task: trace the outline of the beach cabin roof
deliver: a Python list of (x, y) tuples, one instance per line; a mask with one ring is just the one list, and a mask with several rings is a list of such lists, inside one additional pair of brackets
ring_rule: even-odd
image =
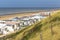
[(0, 19), (0, 23), (3, 24), (7, 21), (1, 21)]
[(5, 24), (1, 24), (0, 22), (0, 28), (3, 28), (7, 25)]
[(20, 22), (5, 22), (5, 24), (15, 25), (16, 24)]
[(37, 19), (41, 17), (38, 15), (36, 15), (30, 18), (32, 19), (36, 18)]
[(7, 21), (0, 20), (0, 22), (5, 22)]

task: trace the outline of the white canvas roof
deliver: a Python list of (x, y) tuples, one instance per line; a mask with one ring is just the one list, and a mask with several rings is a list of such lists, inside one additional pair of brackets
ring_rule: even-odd
[(0, 28), (3, 28), (7, 25), (5, 24), (1, 24), (0, 22)]
[(32, 19), (36, 18), (40, 18), (40, 16), (36, 16), (32, 17)]
[(7, 22), (5, 21), (4, 21), (0, 20), (0, 22)]

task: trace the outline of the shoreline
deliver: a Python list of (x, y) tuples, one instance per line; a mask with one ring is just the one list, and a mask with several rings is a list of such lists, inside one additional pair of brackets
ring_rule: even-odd
[(26, 13), (30, 13), (34, 12), (35, 13), (45, 11), (51, 11), (60, 10), (58, 9), (48, 9), (44, 10), (36, 10), (26, 11), (16, 12), (7, 14), (3, 14), (1, 15), (0, 16), (10, 15), (17, 14)]
[[(28, 16), (32, 16), (30, 15), (35, 14), (41, 12), (46, 12), (47, 11), (48, 13), (49, 10), (39, 10), (37, 11), (32, 11), (28, 12), (30, 11), (25, 12), (15, 13), (11, 14), (13, 13), (10, 14), (0, 15), (0, 20), (7, 20), (11, 18), (18, 17)], [(55, 10), (50, 10), (52, 12), (53, 11), (57, 11)]]

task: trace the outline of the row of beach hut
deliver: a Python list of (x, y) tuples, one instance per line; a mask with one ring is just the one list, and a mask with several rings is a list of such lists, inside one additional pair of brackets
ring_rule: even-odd
[(43, 14), (40, 13), (34, 14), (31, 16), (25, 16), (18, 18), (20, 17), (16, 17), (8, 20), (0, 20), (0, 35), (4, 35), (14, 32), (23, 28), (27, 26), (29, 26), (37, 22), (38, 21), (39, 21), (44, 18), (46, 18), (47, 15), (48, 17), (50, 12), (43, 12), (46, 14), (41, 13)]

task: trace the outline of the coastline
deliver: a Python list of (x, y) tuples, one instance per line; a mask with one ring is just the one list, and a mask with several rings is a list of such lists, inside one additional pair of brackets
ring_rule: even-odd
[(33, 12), (29, 13), (27, 12), (25, 13), (17, 13), (11, 14), (7, 14), (0, 16), (0, 20), (6, 20), (11, 18), (18, 17), (29, 16), (36, 13)]
[[(36, 11), (32, 11), (28, 12), (30, 11), (26, 12), (14, 13), (10, 14), (0, 15), (0, 20), (7, 20), (11, 18), (18, 17), (29, 16), (33, 15), (31, 14), (36, 14), (40, 12), (50, 11), (48, 10), (40, 10)], [(57, 11), (55, 10), (49, 10), (52, 12), (53, 11)]]

